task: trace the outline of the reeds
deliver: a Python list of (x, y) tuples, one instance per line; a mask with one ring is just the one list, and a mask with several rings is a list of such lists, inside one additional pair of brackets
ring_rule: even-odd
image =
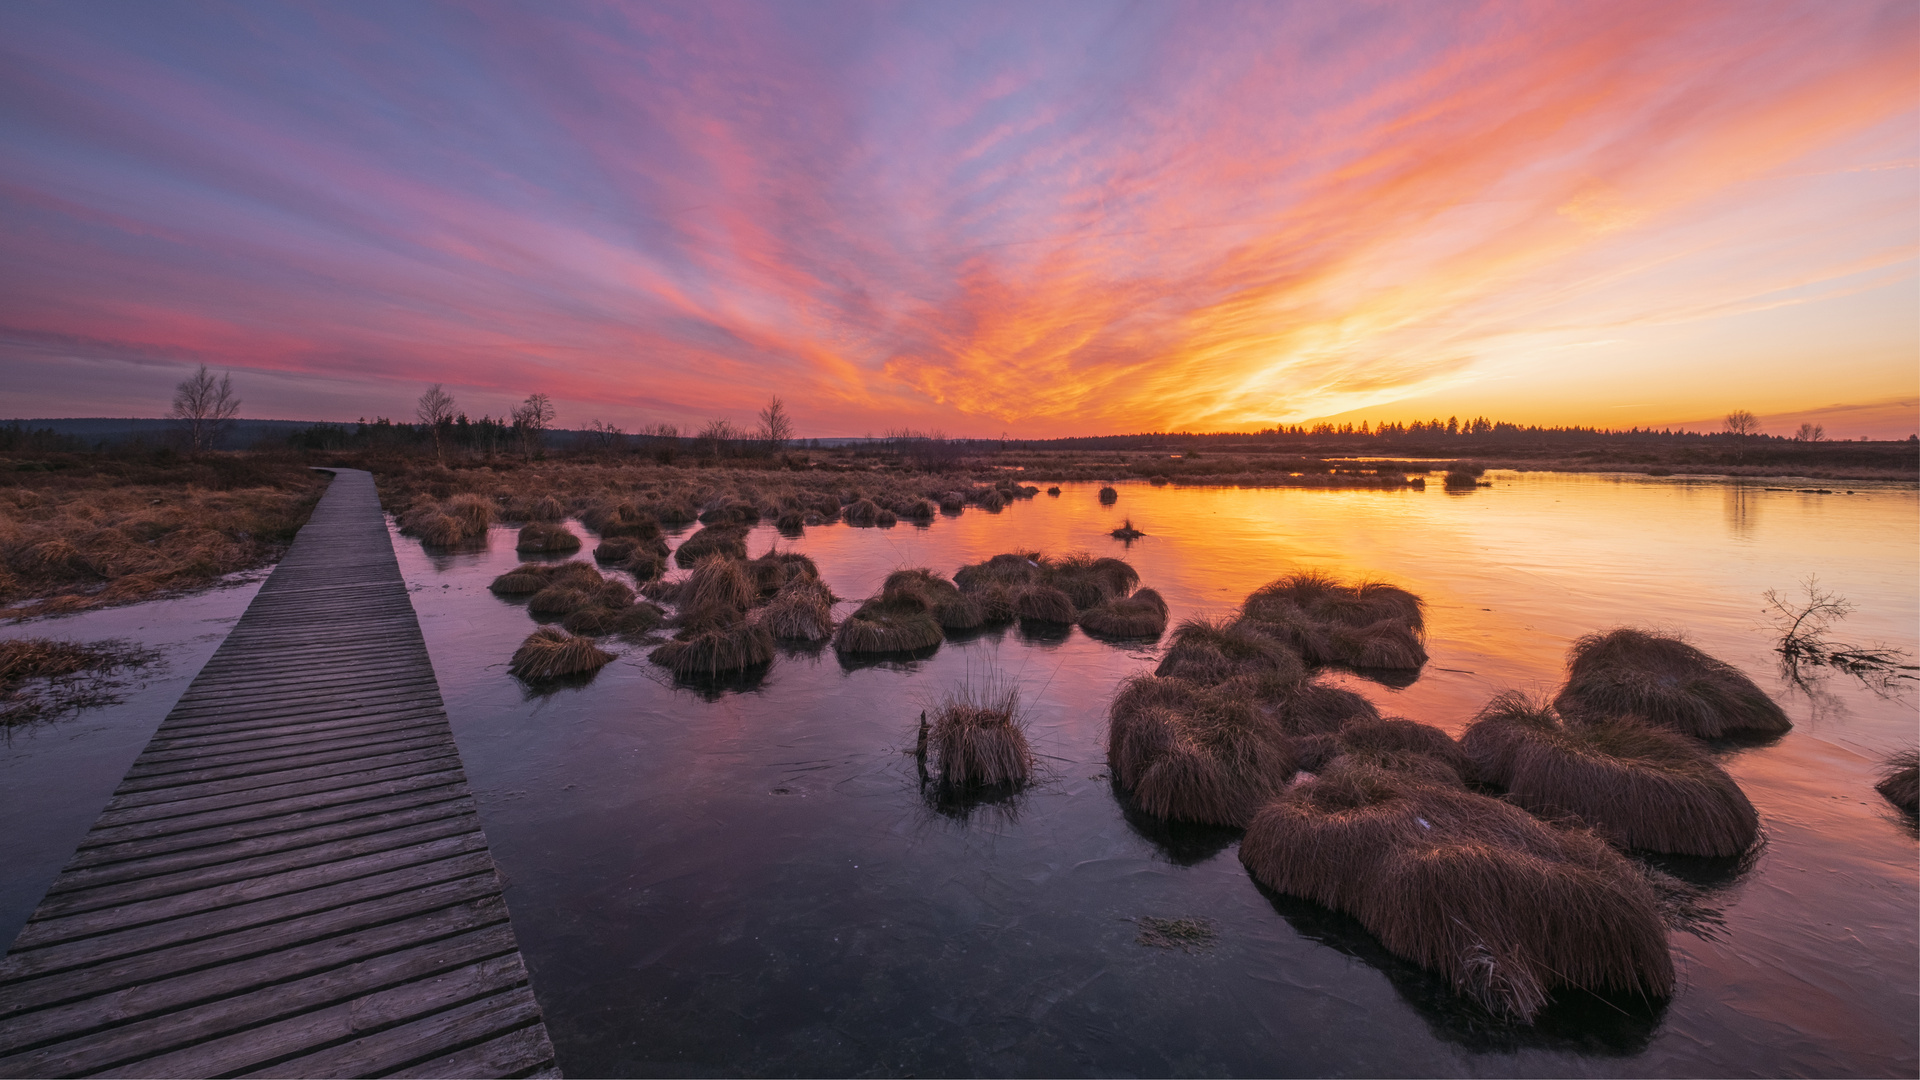
[(581, 546), (580, 538), (560, 524), (533, 522), (523, 526), (518, 535), (516, 550), (521, 553), (565, 554), (580, 550)]
[(942, 785), (957, 789), (1024, 784), (1031, 778), (1035, 760), (1024, 732), (1025, 719), (1020, 709), (1018, 685), (990, 677), (977, 687), (971, 681), (948, 694), (933, 711), (931, 723), (923, 712), (921, 758)]
[(1318, 776), (1293, 784), (1254, 817), (1240, 845), (1241, 858), (1254, 877), (1267, 887), (1351, 914), (1392, 952), (1447, 977), (1455, 991), (1496, 1013), (1529, 1023), (1561, 987), (1663, 998), (1673, 993), (1674, 971), (1654, 895), (1633, 866), (1587, 830), (1550, 826), (1499, 800), (1341, 757)]
[(1751, 680), (1737, 670), (1678, 639), (1627, 627), (1600, 634), (1590, 634), (1577, 640), (1569, 653), (1567, 682), (1553, 702), (1555, 709), (1571, 720), (1630, 717), (1701, 739), (1736, 734), (1778, 735), (1792, 728), (1786, 713)]
[(1084, 631), (1100, 637), (1119, 639), (1146, 638), (1157, 639), (1164, 633), (1168, 620), (1168, 608), (1163, 598), (1153, 589), (1143, 587), (1125, 599), (1112, 600), (1082, 612), (1079, 617), (1079, 624)]
[(688, 536), (674, 552), (673, 557), (675, 563), (684, 569), (690, 569), (701, 560), (714, 556), (723, 556), (743, 560), (747, 557), (746, 541), (747, 531), (745, 527), (734, 525), (704, 527)]
[(1601, 718), (1575, 723), (1562, 721), (1546, 704), (1509, 691), (1493, 698), (1462, 736), (1461, 744), (1479, 780), (1505, 789), (1510, 802), (1547, 817), (1572, 816), (1621, 846), (1666, 853), (1714, 857), (1735, 856), (1747, 850), (1758, 837), (1758, 815), (1733, 779), (1695, 742), (1683, 735), (1626, 718)]
[(594, 672), (615, 658), (612, 654), (598, 648), (593, 638), (573, 635), (554, 627), (542, 627), (529, 636), (514, 654), (509, 669), (510, 673), (528, 682), (540, 683), (568, 676)]
[(1883, 763), (1881, 778), (1874, 788), (1895, 807), (1910, 815), (1920, 815), (1920, 752), (1908, 750), (1894, 754)]

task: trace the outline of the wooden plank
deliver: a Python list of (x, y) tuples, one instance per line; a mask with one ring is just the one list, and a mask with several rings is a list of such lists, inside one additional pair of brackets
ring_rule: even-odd
[(343, 469), (252, 604), (173, 708), (0, 964), (0, 1076), (114, 1072), (141, 1075), (428, 1073), (475, 1075), (553, 1074), (553, 1050), (528, 981), (420, 630), (368, 475)]

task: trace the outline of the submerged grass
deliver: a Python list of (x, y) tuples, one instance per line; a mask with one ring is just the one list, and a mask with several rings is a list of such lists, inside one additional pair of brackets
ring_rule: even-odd
[(53, 718), (75, 710), (114, 702), (112, 674), (121, 668), (144, 665), (157, 658), (156, 653), (120, 641), (78, 642), (41, 638), (0, 639), (0, 727)]

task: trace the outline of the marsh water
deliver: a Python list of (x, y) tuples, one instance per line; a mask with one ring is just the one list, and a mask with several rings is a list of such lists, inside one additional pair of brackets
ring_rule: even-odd
[[(1573, 638), (1621, 624), (1675, 631), (1752, 675), (1787, 708), (1797, 727), (1775, 743), (1718, 750), (1763, 817), (1764, 845), (1743, 860), (1662, 860), (1660, 867), (1699, 888), (1700, 917), (1670, 935), (1681, 983), (1671, 1002), (1649, 1005), (1566, 993), (1532, 1028), (1497, 1023), (1382, 949), (1350, 919), (1260, 889), (1240, 865), (1233, 831), (1167, 828), (1132, 812), (1106, 773), (1104, 707), (1120, 679), (1153, 666), (1158, 648), (1011, 630), (947, 643), (923, 658), (847, 666), (828, 650), (784, 653), (756, 683), (679, 686), (632, 644), (587, 683), (531, 693), (505, 667), (533, 620), (485, 586), (516, 561), (510, 530), (496, 529), (486, 550), (439, 555), (394, 536), (561, 1066), (570, 1075), (840, 1074), (1913, 1075), (1920, 1069), (1920, 899), (1914, 827), (1871, 790), (1878, 760), (1917, 741), (1915, 695), (1885, 698), (1838, 674), (1803, 691), (1777, 677), (1761, 593), (1794, 591), (1807, 576), (1858, 605), (1842, 634), (1920, 651), (1920, 498), (1909, 484), (1806, 493), (1790, 483), (1495, 472), (1492, 486), (1461, 493), (1121, 487), (1118, 505), (1101, 507), (1091, 484), (922, 527), (810, 529), (798, 540), (755, 529), (753, 555), (775, 544), (809, 553), (837, 594), (858, 600), (897, 567), (955, 568), (1005, 550), (1085, 551), (1125, 556), (1181, 617), (1227, 613), (1254, 587), (1296, 567), (1391, 579), (1427, 599), (1430, 664), (1400, 688), (1340, 675), (1386, 711), (1459, 731), (1495, 692), (1553, 689)], [(122, 705), (13, 733), (0, 774), (9, 838), (3, 927), (10, 938), (142, 744), (251, 592), (242, 590), (4, 627), (0, 633), (166, 638), (169, 663)], [(1044, 776), (1017, 799), (968, 806), (929, 802), (911, 754), (919, 711), (959, 684), (996, 674), (1017, 681)], [(1142, 945), (1140, 918), (1206, 919), (1215, 938), (1185, 950)], [(1125, 548), (1106, 534), (1126, 517), (1149, 536)]]

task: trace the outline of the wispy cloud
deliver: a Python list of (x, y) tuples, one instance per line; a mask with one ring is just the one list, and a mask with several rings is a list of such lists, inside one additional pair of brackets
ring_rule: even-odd
[[(1920, 234), (1903, 169), (1915, 158), (1914, 8), (1886, 5), (1081, 6), (647, 5), (539, 9), (465, 6), (7, 7), (0, 24), (0, 372), (63, 357), (195, 362), (334, 379), (401, 403), (425, 380), (452, 383), (476, 406), (543, 388), (573, 409), (631, 422), (750, 412), (770, 390), (786, 396), (813, 431), (856, 431), (905, 424), (1030, 433), (1256, 425), (1394, 400), (1463, 378), (1505, 376), (1531, 340), (1544, 373), (1627, 325), (1731, 317), (1911, 279)], [(1911, 393), (1912, 364), (1884, 373), (1886, 394)], [(1737, 371), (1738, 355), (1675, 358)]]

